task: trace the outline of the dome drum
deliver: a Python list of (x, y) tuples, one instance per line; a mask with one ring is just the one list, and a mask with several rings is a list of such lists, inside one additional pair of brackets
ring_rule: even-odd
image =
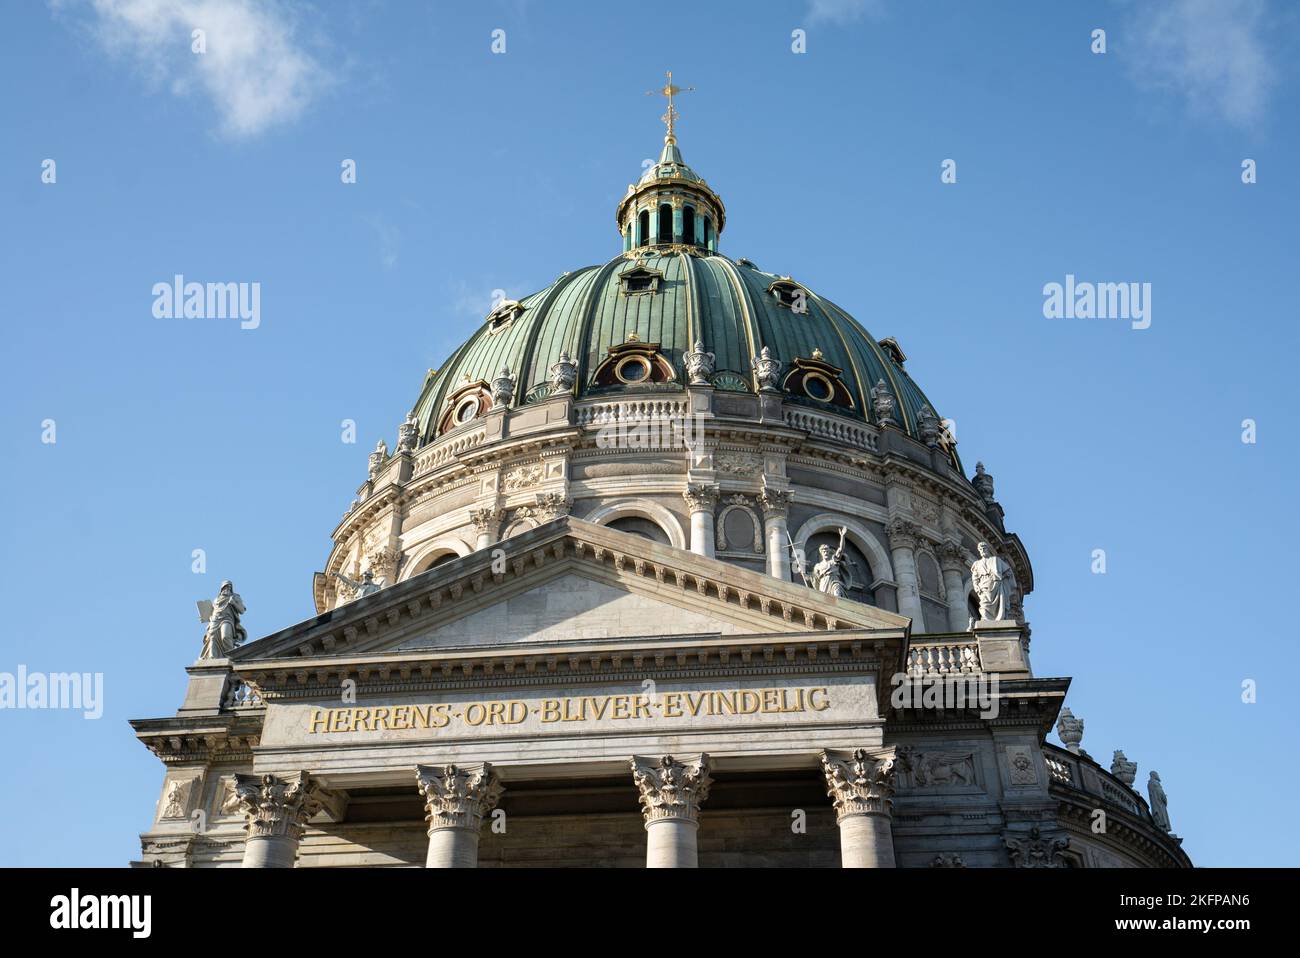
[[(847, 311), (795, 279), (719, 253), (715, 242), (726, 220), (721, 198), (684, 162), (671, 131), (661, 156), (621, 200), (616, 215), (625, 249), (606, 263), (571, 270), (537, 293), (497, 303), (476, 332), (425, 383), (403, 433), (413, 437), (361, 487), (358, 501), (337, 530), (327, 572), (358, 572), (379, 555), (401, 579), (417, 573), (431, 542), (458, 542), (466, 554), (534, 528), (557, 515), (571, 515), (792, 581), (807, 573), (790, 555), (835, 544), (842, 530), (858, 575), (846, 596), (909, 616), (917, 633), (961, 632), (970, 620), (969, 564), (985, 540), (1016, 570), (1018, 604), (1033, 585), (1028, 558), (1015, 536), (1006, 534), (988, 474), (967, 481), (951, 435), (905, 367), (906, 355), (893, 337), (878, 342)], [(321, 610), (337, 603), (326, 575), (316, 593)]]

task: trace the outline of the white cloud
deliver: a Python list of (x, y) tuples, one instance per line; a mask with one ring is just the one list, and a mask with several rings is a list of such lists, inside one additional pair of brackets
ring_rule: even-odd
[(1162, 0), (1134, 5), (1130, 30), (1133, 42), (1126, 54), (1132, 72), (1139, 85), (1175, 91), (1184, 97), (1194, 112), (1218, 117), (1239, 126), (1251, 125), (1262, 116), (1276, 75), (1266, 43), (1269, 16), (1265, 0)]
[(808, 19), (812, 22), (848, 23), (856, 21), (868, 15), (877, 16), (883, 13), (883, 3), (879, 0), (808, 0)]
[[(294, 119), (330, 81), (329, 75), (303, 45), (294, 13), (280, 0), (91, 0), (88, 7), (55, 0), (55, 10), (84, 16), (83, 26), (111, 53), (129, 60), (152, 80), (165, 84), (178, 96), (199, 92), (208, 97), (217, 111), (221, 133), (233, 138), (250, 137), (278, 124)], [(205, 30), (206, 53), (193, 53), (191, 36), (195, 29)]]

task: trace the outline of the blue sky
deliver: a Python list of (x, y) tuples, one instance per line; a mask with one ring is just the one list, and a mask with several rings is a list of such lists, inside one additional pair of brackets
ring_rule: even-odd
[[(0, 792), (0, 864), (121, 865), (137, 855), (163, 768), (133, 737), (125, 720), (173, 713), (202, 635), (193, 605), (232, 577), (250, 608), (244, 622), (255, 637), (311, 615), (311, 584), (379, 436), (390, 442), (424, 379), (481, 320), (496, 288), (518, 297), (618, 251), (614, 204), (662, 142), (662, 102), (644, 96), (668, 70), (698, 90), (680, 99), (682, 152), (728, 203), (722, 251), (795, 278), (852, 311), (877, 337), (895, 336), (941, 415), (953, 418), (967, 467), (982, 459), (1034, 564), (1036, 589), (1026, 602), (1037, 674), (1074, 676), (1068, 704), (1087, 724), (1083, 746), (1106, 765), (1114, 748), (1163, 776), (1174, 826), (1198, 865), (1296, 865), (1300, 858), (1289, 820), (1297, 788), (1296, 714), (1277, 675), (1294, 661), (1296, 405), (1297, 11), (1279, 3), (705, 3), (671, 13), (613, 4), (67, 0), (6, 5), (0, 16), (0, 273), (7, 305), (0, 419), (4, 536), (0, 538), (1, 668), (104, 673), (104, 717), (90, 722), (74, 712), (0, 712), (0, 744), (11, 785)], [(179, 273), (196, 280), (261, 283), (261, 325), (154, 318), (152, 286)], [(1066, 278), (1152, 284), (1152, 324), (1044, 318), (1042, 287)], [(209, 53), (190, 53), (194, 20), (209, 23)], [(341, 420), (358, 423), (357, 444), (340, 442)], [(342, 160), (356, 160), (357, 184), (340, 183)], [(1257, 161), (1258, 183), (1241, 183), (1244, 158)], [(939, 182), (944, 159), (957, 161), (957, 183)], [(1106, 550), (1107, 574), (1091, 573), (1093, 549)], [(1106, 29), (1106, 54), (1090, 52), (1094, 28)], [(190, 571), (196, 548), (206, 550), (208, 574)], [(1257, 421), (1257, 443), (1241, 442), (1245, 418)], [(1245, 679), (1258, 682), (1258, 702), (1241, 702)], [(490, 52), (494, 29), (506, 30), (506, 53)], [(792, 53), (792, 30), (806, 30), (806, 53)], [(41, 182), (43, 160), (56, 160), (56, 183)]]

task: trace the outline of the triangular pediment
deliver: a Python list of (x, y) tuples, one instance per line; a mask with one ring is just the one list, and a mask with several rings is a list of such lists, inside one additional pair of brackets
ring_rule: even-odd
[(237, 662), (466, 648), (529, 648), (583, 640), (678, 636), (756, 636), (868, 629), (906, 635), (910, 620), (887, 611), (839, 599), (750, 570), (569, 517), (563, 517), (481, 550), (244, 646), (231, 656)]

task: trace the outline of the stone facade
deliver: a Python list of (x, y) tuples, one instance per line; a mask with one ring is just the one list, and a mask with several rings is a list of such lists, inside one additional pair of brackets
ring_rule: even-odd
[[(174, 866), (642, 866), (1049, 867), (1190, 865), (1159, 813), (1124, 782), (1079, 749), (1084, 724), (1067, 715), (1064, 750), (1044, 741), (1060, 716), (1069, 679), (1034, 677), (1024, 602), (1034, 582), (1026, 549), (1007, 529), (987, 471), (966, 479), (951, 434), (905, 373), (899, 344), (856, 331), (858, 359), (735, 352), (762, 310), (778, 343), (784, 323), (826, 332), (828, 352), (845, 327), (834, 310), (801, 285), (716, 253), (722, 202), (673, 153), (619, 207), (626, 254), (582, 281), (603, 284), (586, 299), (549, 293), (497, 306), (473, 341), (517, 334), (534, 351), (539, 337), (522, 334), (562, 300), (624, 305), (634, 297), (670, 297), (682, 330), (703, 328), (700, 310), (742, 301), (722, 342), (686, 338), (689, 358), (631, 329), (518, 367), (461, 368), (432, 372), (391, 453), (381, 440), (314, 585), (315, 617), (245, 644), (220, 642), (189, 668), (189, 686), (176, 715), (132, 722), (137, 736), (166, 766), (154, 820), (143, 836), (140, 864)], [(706, 204), (710, 228), (673, 205), (649, 241), (641, 231), (643, 200), (663, 195)], [(807, 579), (821, 547), (836, 548), (837, 588), (822, 593)], [(729, 283), (735, 298), (690, 290), (712, 278)], [(575, 312), (572, 329), (597, 328)]]

